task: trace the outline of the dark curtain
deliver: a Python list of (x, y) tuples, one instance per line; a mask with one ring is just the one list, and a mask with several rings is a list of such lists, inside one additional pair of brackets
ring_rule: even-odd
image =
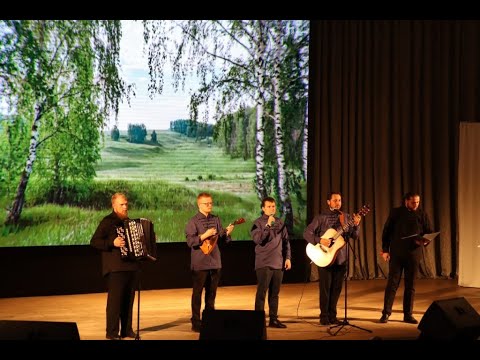
[(400, 206), (402, 195), (408, 191), (417, 191), (421, 196), (421, 206), (428, 212), (435, 230), (442, 232), (424, 251), (420, 276), (428, 278), (456, 277), (458, 272), (457, 177), (459, 125), (460, 121), (475, 122), (480, 121), (480, 21), (413, 21), (409, 20), (369, 21), (311, 21), (309, 154), (310, 164), (308, 175), (308, 221), (327, 207), (326, 195), (329, 190), (341, 191), (343, 199), (343, 210), (352, 213), (365, 204), (371, 205), (372, 211), (363, 218), (360, 240), (351, 243), (349, 277), (359, 279), (383, 278), (388, 272), (388, 267), (380, 256), (382, 228), (391, 207)]

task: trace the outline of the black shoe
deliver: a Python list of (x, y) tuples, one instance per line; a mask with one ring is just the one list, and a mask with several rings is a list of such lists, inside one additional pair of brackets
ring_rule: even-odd
[(387, 323), (390, 315), (386, 314), (383, 314), (379, 321), (381, 323)]
[(330, 323), (328, 319), (322, 319), (321, 317), (320, 321), (320, 325), (330, 325)]
[(269, 327), (278, 328), (286, 328), (288, 327), (277, 319), (275, 320), (271, 320), (269, 323)]
[(403, 321), (407, 323), (414, 324), (418, 324), (418, 321), (411, 315), (405, 315)]
[(116, 335), (111, 335), (107, 334), (106, 337), (106, 339), (111, 340), (121, 340), (120, 336)]
[(191, 330), (195, 332), (200, 333), (201, 329), (202, 321), (200, 320), (191, 320), (192, 325)]
[(340, 324), (343, 322), (341, 321), (337, 318), (335, 317), (336, 318), (331, 318), (328, 320), (330, 324), (334, 325), (335, 323), (335, 325)]
[(129, 331), (126, 335), (121, 335), (122, 340), (124, 338), (136, 338), (137, 336), (136, 332), (135, 332), (133, 330)]
[(201, 326), (197, 326), (193, 325), (192, 326), (191, 330), (195, 332), (200, 333), (201, 328), (199, 327)]

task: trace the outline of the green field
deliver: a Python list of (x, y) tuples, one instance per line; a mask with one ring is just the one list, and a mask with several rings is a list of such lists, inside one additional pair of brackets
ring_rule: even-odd
[[(101, 218), (110, 212), (109, 197), (115, 191), (127, 192), (130, 204), (129, 216), (133, 218), (142, 217), (152, 220), (155, 226), (158, 242), (180, 242), (185, 241), (184, 229), (187, 222), (197, 211), (196, 197), (199, 192), (207, 191), (213, 195), (214, 203), (213, 213), (220, 217), (224, 226), (243, 216), (247, 222), (236, 227), (232, 235), (234, 240), (250, 240), (249, 232), (252, 223), (260, 214), (260, 203), (254, 191), (255, 164), (253, 160), (232, 159), (223, 153), (222, 149), (205, 141), (198, 141), (170, 131), (157, 131), (158, 145), (134, 144), (127, 142), (123, 136), (116, 143), (106, 136), (101, 162), (97, 166), (97, 176), (90, 196), (102, 197), (100, 202), (105, 205), (104, 209), (94, 209), (90, 207), (59, 206), (50, 204), (25, 207), (22, 213), (20, 226), (14, 228), (0, 227), (0, 246), (79, 245), (88, 244), (93, 233)], [(295, 233), (302, 234), (304, 227), (304, 213), (300, 214), (295, 213)]]
[(253, 194), (253, 181), (255, 173), (255, 165), (253, 160), (231, 159), (223, 153), (222, 149), (203, 141), (197, 141), (174, 132), (157, 130), (158, 145), (143, 145), (128, 143), (122, 136), (118, 143), (106, 138), (106, 146), (102, 153), (102, 161), (97, 167), (97, 180), (121, 179), (138, 181), (153, 180), (162, 180), (182, 185), (196, 190), (216, 190), (241, 194)]

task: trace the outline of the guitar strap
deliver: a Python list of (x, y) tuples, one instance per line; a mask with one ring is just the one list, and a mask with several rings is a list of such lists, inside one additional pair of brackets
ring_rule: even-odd
[(343, 229), (344, 227), (345, 229), (345, 217), (343, 212), (339, 211), (340, 215), (339, 216), (340, 223)]

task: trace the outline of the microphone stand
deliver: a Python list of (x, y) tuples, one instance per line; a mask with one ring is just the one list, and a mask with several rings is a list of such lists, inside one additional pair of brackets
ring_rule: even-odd
[[(332, 336), (336, 336), (340, 330), (346, 326), (350, 326), (367, 332), (372, 333), (372, 330), (366, 329), (349, 323), (347, 315), (347, 284), (348, 284), (347, 280), (349, 272), (349, 255), (350, 251), (349, 250), (351, 249), (353, 253), (355, 262), (356, 257), (353, 249), (349, 241), (347, 241), (348, 246), (350, 249), (347, 249), (347, 270), (345, 274), (344, 283), (345, 281), (344, 292), (344, 320), (339, 324), (332, 326), (329, 328), (329, 332)], [(337, 328), (338, 326), (338, 328), (335, 333), (331, 334), (331, 330)]]
[[(137, 272), (137, 329), (136, 333), (135, 340), (140, 340), (140, 301), (141, 277), (141, 269), (139, 266), (139, 270)], [(138, 265), (141, 266), (141, 263)]]

